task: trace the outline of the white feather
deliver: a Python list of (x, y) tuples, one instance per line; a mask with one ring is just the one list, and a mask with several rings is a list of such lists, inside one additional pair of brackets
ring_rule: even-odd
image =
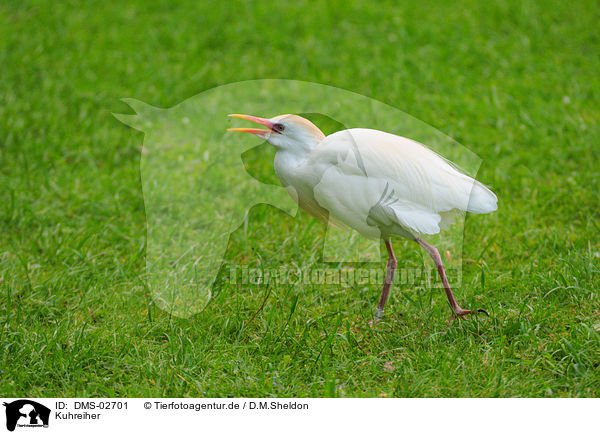
[(376, 237), (386, 234), (412, 238), (419, 234), (436, 234), (459, 212), (485, 213), (494, 211), (497, 207), (497, 198), (491, 191), (474, 179), (460, 172), (440, 156), (416, 141), (380, 131), (367, 129), (352, 129), (338, 132), (326, 137), (323, 141), (313, 148), (305, 162), (297, 167), (297, 175), (305, 180), (307, 171), (320, 174), (320, 182), (314, 186), (314, 199), (336, 219), (341, 221), (368, 237)]
[(477, 181), (456, 169), (451, 163), (423, 145), (410, 139), (371, 129), (348, 129), (326, 136), (310, 121), (295, 115), (281, 115), (271, 119), (236, 114), (230, 116), (243, 118), (267, 126), (267, 130), (235, 128), (231, 131), (244, 131), (262, 136), (276, 148), (275, 169), (282, 183), (302, 208), (322, 220), (331, 220), (348, 225), (369, 238), (396, 235), (414, 239), (420, 234), (435, 234), (453, 222), (456, 216), (465, 212), (486, 213), (497, 210), (497, 198), (490, 190)]

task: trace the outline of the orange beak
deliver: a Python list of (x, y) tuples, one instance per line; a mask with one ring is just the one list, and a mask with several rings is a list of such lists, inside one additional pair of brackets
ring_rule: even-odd
[(273, 123), (268, 119), (247, 115), (238, 114), (230, 114), (227, 116), (239, 118), (251, 121), (267, 127), (268, 130), (263, 129), (251, 128), (230, 128), (226, 131), (237, 132), (242, 132), (254, 134), (259, 135), (265, 135), (273, 131)]

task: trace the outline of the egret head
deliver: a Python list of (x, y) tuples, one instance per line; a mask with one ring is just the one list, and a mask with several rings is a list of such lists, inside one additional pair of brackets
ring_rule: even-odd
[(308, 150), (323, 140), (325, 136), (313, 123), (306, 119), (296, 115), (288, 114), (280, 115), (269, 119), (246, 115), (236, 114), (230, 114), (229, 116), (248, 120), (267, 127), (267, 129), (247, 128), (231, 128), (227, 131), (244, 132), (254, 134), (263, 138), (272, 145), (279, 149), (283, 149), (292, 151), (297, 150), (307, 151)]

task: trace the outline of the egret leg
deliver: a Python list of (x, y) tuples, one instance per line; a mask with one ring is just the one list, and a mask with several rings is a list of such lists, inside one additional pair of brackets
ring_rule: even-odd
[(378, 305), (377, 306), (374, 317), (374, 322), (378, 322), (383, 316), (384, 310), (391, 288), (395, 271), (397, 266), (397, 261), (395, 256), (393, 250), (391, 243), (391, 238), (388, 238), (385, 242), (386, 247), (388, 254), (388, 258), (385, 281), (382, 290)]
[(439, 274), (443, 283), (448, 300), (453, 312), (453, 317), (459, 318), (468, 314), (477, 313), (483, 313), (489, 316), (489, 314), (483, 309), (472, 310), (462, 309), (458, 304), (450, 287), (443, 265), (441, 257), (437, 249), (420, 238), (416, 238), (416, 241), (428, 252), (435, 263)]

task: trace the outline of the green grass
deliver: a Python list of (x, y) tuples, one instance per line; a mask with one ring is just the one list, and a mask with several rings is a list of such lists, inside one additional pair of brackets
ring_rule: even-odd
[[(1, 1), (0, 13), (0, 396), (599, 396), (600, 386), (600, 108), (599, 3), (595, 1), (560, 2), (504, 1), (490, 3), (428, 1), (411, 4), (336, 1), (326, 4), (257, 2), (215, 3), (189, 1), (176, 6), (168, 2), (87, 2)], [(488, 307), (493, 317), (447, 324), (449, 311), (442, 291), (431, 294), (407, 286), (393, 289), (385, 321), (373, 329), (367, 325), (381, 289), (372, 285), (348, 290), (290, 285), (241, 289), (223, 285), (204, 312), (184, 320), (157, 309), (145, 280), (146, 224), (139, 169), (142, 135), (120, 123), (110, 113), (128, 112), (120, 98), (131, 97), (167, 108), (216, 85), (259, 78), (287, 78), (327, 84), (357, 92), (399, 108), (456, 139), (484, 159), (478, 178), (493, 187), (500, 200), (497, 213), (466, 218), (463, 285), (455, 291), (462, 304)], [(314, 247), (324, 228), (302, 213), (295, 220), (267, 207), (255, 207), (250, 216), (246, 238), (242, 228), (234, 234), (228, 259), (241, 263), (278, 265), (277, 256), (306, 268), (317, 262)], [(414, 260), (416, 247), (407, 245), (400, 257)], [(263, 309), (253, 318), (268, 293)]]

